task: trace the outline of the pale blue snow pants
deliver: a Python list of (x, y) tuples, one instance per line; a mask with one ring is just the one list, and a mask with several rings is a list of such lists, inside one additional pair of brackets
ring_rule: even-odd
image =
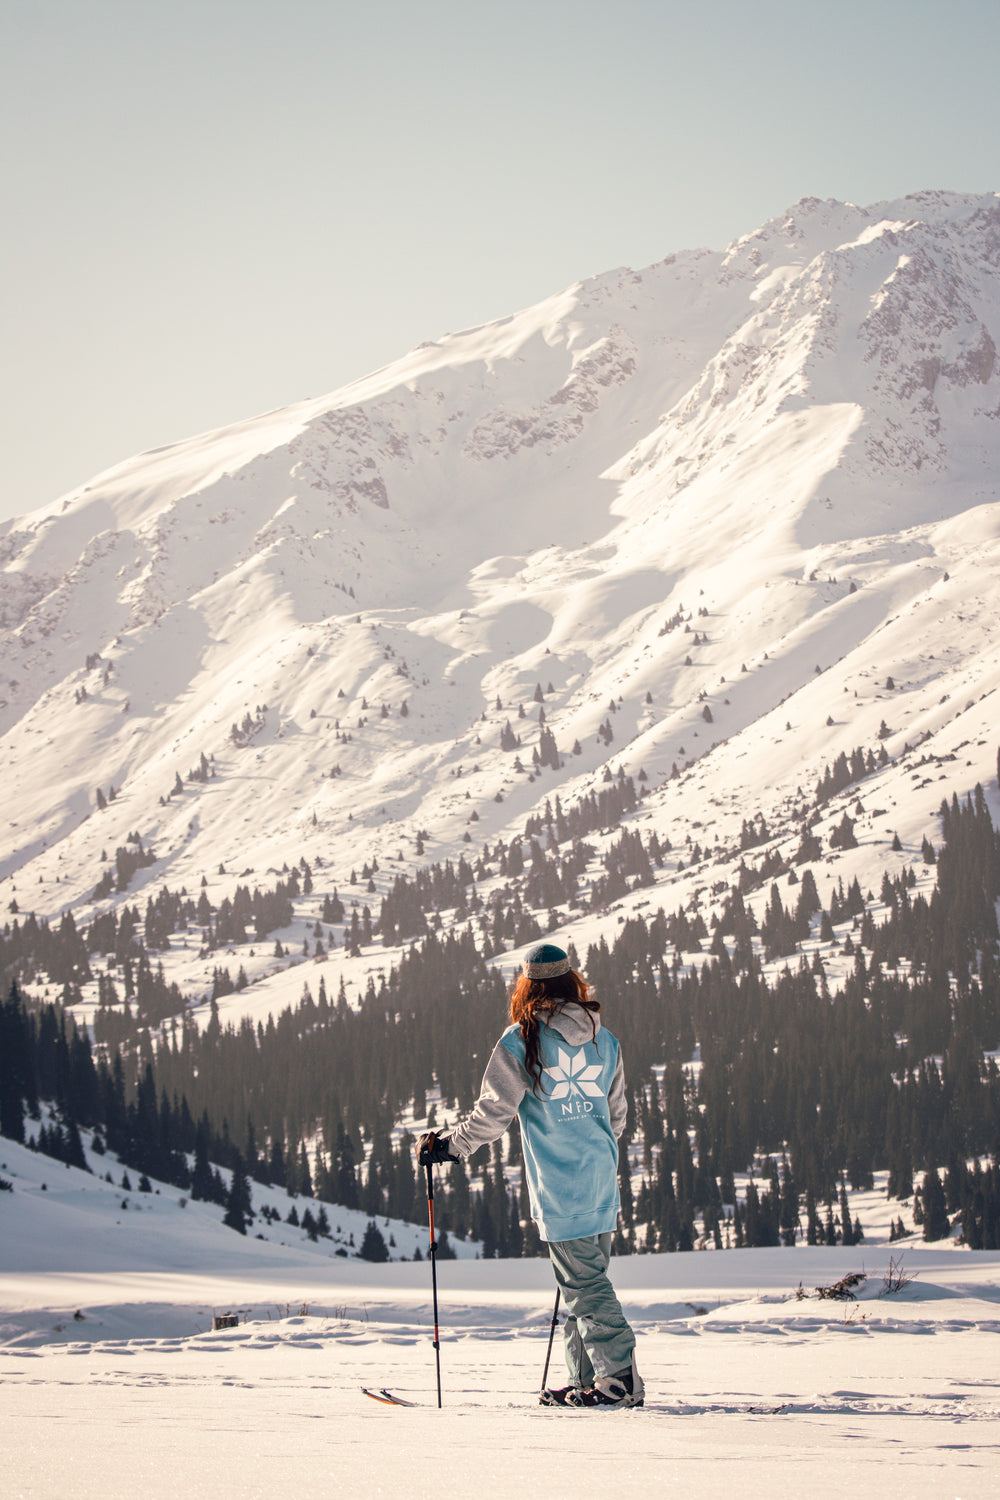
[(571, 1383), (589, 1387), (598, 1378), (605, 1378), (629, 1367), (636, 1340), (608, 1278), (612, 1235), (604, 1234), (551, 1243), (547, 1247), (561, 1295), (565, 1315), (564, 1334), (566, 1364)]

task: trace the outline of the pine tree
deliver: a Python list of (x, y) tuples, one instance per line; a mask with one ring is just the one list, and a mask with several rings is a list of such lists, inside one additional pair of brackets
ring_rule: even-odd
[(447, 1231), (442, 1229), (436, 1241), (435, 1255), (438, 1260), (453, 1260), (457, 1258), (448, 1238)]
[(192, 1200), (212, 1201), (214, 1197), (214, 1181), (209, 1159), (209, 1125), (207, 1113), (203, 1113), (198, 1125), (196, 1133), (193, 1168), (190, 1192)]
[(7, 1000), (0, 1007), (0, 1134), (16, 1141), (24, 1143), (25, 1100), (30, 1059), (27, 1030), (17, 984), (12, 982)]
[(230, 1188), (226, 1200), (226, 1211), (222, 1222), (242, 1235), (246, 1234), (247, 1226), (252, 1218), (252, 1204), (251, 1191), (241, 1154), (237, 1151), (234, 1155)]
[(390, 1255), (383, 1236), (375, 1221), (371, 1218), (367, 1225), (359, 1251), (357, 1256), (367, 1261), (380, 1263), (389, 1261)]
[(846, 1182), (841, 1177), (839, 1202), (841, 1223), (841, 1237), (843, 1245), (847, 1247), (854, 1243), (852, 1225), (847, 1194)]
[(302, 1142), (299, 1149), (298, 1164), (296, 1175), (296, 1190), (301, 1196), (312, 1197), (314, 1192), (311, 1170), (305, 1143)]
[(626, 1230), (634, 1225), (634, 1205), (630, 1165), (627, 1144), (621, 1144), (619, 1155), (619, 1168), (618, 1172), (620, 1192), (621, 1210), (621, 1220)]
[(923, 1237), (925, 1241), (937, 1241), (950, 1236), (951, 1228), (946, 1209), (945, 1195), (939, 1173), (935, 1167), (925, 1174), (921, 1195), (923, 1215)]
[[(73, 1166), (85, 1171), (90, 1171), (85, 1155), (77, 1123), (74, 1117), (70, 1115), (64, 1124), (64, 1134), (66, 1146), (64, 1158), (68, 1165)], [(140, 1191), (143, 1190), (140, 1184)]]
[(287, 1186), (287, 1177), (283, 1143), (280, 1137), (275, 1137), (271, 1145), (268, 1164), (268, 1179), (273, 1185), (283, 1188)]
[(334, 1170), (336, 1202), (348, 1208), (357, 1208), (359, 1204), (359, 1193), (355, 1163), (354, 1146), (342, 1123), (338, 1121), (337, 1141), (335, 1151)]
[(787, 1247), (795, 1244), (800, 1221), (798, 1209), (798, 1196), (787, 1158), (782, 1158), (782, 1175), (780, 1197), (779, 1225), (783, 1242)]
[(830, 835), (830, 845), (831, 849), (849, 850), (858, 847), (858, 842), (854, 834), (854, 824), (845, 810), (840, 822)]

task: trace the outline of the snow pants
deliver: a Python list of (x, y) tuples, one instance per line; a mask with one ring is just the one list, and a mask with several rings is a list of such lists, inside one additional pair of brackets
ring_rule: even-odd
[(590, 1387), (596, 1378), (605, 1378), (629, 1367), (636, 1337), (626, 1320), (607, 1273), (610, 1258), (612, 1234), (602, 1234), (548, 1244), (548, 1251), (562, 1299), (565, 1314), (564, 1333), (565, 1354), (570, 1383)]

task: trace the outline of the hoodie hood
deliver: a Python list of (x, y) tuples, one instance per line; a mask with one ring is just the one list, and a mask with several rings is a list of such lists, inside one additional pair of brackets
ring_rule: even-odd
[[(599, 1014), (587, 1010), (574, 1002), (570, 1002), (555, 1016), (545, 1023), (569, 1044), (577, 1048), (591, 1041), (593, 1036), (601, 1032), (601, 1020)], [(592, 1032), (592, 1022), (596, 1030)]]

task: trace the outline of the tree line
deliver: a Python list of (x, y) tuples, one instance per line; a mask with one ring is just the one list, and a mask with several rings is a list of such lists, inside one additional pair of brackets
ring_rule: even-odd
[[(1000, 1047), (997, 899), (1000, 894), (1000, 842), (979, 787), (968, 798), (943, 804), (935, 886), (929, 897), (915, 892), (912, 871), (882, 881), (885, 920), (876, 923), (857, 882), (835, 891), (830, 911), (821, 911), (811, 870), (794, 876), (795, 906), (787, 909), (776, 882), (759, 928), (766, 955), (790, 958), (809, 931), (851, 921), (843, 946), (853, 965), (839, 993), (831, 994), (819, 954), (766, 977), (753, 941), (756, 925), (737, 886), (708, 925), (699, 914), (634, 916), (590, 948), (581, 964), (621, 1042), (630, 1077), (629, 1137), (643, 1177), (633, 1194), (629, 1153), (624, 1151), (621, 1247), (685, 1248), (702, 1234), (741, 1243), (778, 1243), (786, 1235), (853, 1235), (840, 1198), (846, 1186), (869, 1187), (876, 1171), (888, 1170), (892, 1194), (909, 1198), (916, 1174), (945, 1164), (958, 1185), (960, 1163), (994, 1158), (950, 1192), (951, 1211), (983, 1248), (995, 1248), (1000, 1076), (992, 1054)], [(505, 984), (469, 925), (441, 932), (432, 924), (387, 973), (370, 979), (357, 1007), (320, 987), (266, 1022), (221, 1026), (216, 1010), (202, 1029), (183, 1012), (151, 1027), (148, 1007), (105, 990), (91, 1040), (59, 1004), (29, 1004), (14, 983), (4, 1007), (0, 1039), (0, 1130), (19, 1139), (40, 1098), (56, 1101), (65, 1134), (57, 1149), (72, 1151), (72, 1128), (95, 1127), (128, 1166), (185, 1186), (194, 1159), (240, 1169), (250, 1179), (391, 1217), (414, 1217), (422, 1197), (404, 1119), (441, 1121), (469, 1109), (505, 1013)], [(501, 1254), (533, 1249), (515, 1130), (501, 1153), (448, 1173), (440, 1217), (454, 1234), (471, 1232)], [(155, 981), (148, 953), (134, 957), (139, 915), (127, 908), (117, 923), (106, 913), (85, 938), (66, 917), (56, 931), (28, 919), (4, 941), (23, 947), (29, 934), (71, 987), (84, 974), (90, 941), (109, 945)], [(467, 862), (395, 888), (394, 925), (408, 889), (424, 900), (465, 898)], [(492, 863), (504, 862), (514, 899), (541, 861), (512, 846), (485, 852)], [(610, 856), (642, 880), (640, 841), (623, 832)], [(734, 1177), (756, 1164), (758, 1177), (737, 1205)]]

